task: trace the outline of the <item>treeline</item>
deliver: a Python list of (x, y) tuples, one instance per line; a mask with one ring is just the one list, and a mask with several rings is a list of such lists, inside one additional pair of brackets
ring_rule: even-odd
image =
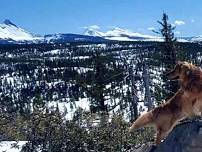
[[(114, 109), (118, 106), (120, 111), (125, 109), (130, 105), (132, 94), (135, 88), (139, 102), (142, 102), (147, 95), (145, 91), (145, 83), (148, 81), (150, 95), (152, 99), (152, 105), (154, 105), (163, 99), (162, 91), (166, 91), (161, 89), (162, 85), (163, 63), (160, 52), (163, 48), (161, 43), (152, 43), (146, 42), (138, 44), (138, 43), (133, 44), (128, 43), (128, 49), (132, 45), (132, 49), (125, 50), (121, 50), (122, 45), (116, 44), (108, 50), (106, 45), (102, 46), (98, 45), (78, 46), (71, 49), (69, 47), (60, 49), (58, 49), (56, 45), (53, 49), (57, 52), (51, 52), (51, 50), (43, 52), (39, 51), (32, 52), (22, 52), (17, 56), (12, 55), (9, 57), (0, 57), (1, 65), (0, 64), (1, 81), (0, 79), (1, 87), (1, 99), (3, 110), (10, 109), (15, 112), (20, 110), (23, 113), (30, 110), (23, 110), (26, 104), (31, 104), (34, 98), (40, 96), (44, 102), (52, 101), (71, 102), (79, 101), (79, 98), (88, 98), (90, 102), (91, 110), (98, 112), (101, 109), (107, 112)], [(178, 43), (176, 45), (179, 49), (179, 53), (178, 55), (180, 59), (190, 61), (197, 65), (201, 65), (201, 45), (197, 43)], [(28, 54), (33, 57), (24, 58)], [(7, 51), (6, 54), (12, 54), (11, 51)], [(115, 50), (115, 45), (119, 49)], [(6, 108), (6, 104), (8, 104), (9, 108)], [(147, 77), (143, 79), (144, 76), (147, 75)], [(10, 107), (12, 104), (13, 108)], [(139, 111), (136, 112), (138, 115)]]
[[(108, 44), (51, 44), (50, 46), (41, 44), (32, 44), (31, 47), (18, 45), (14, 46), (0, 46), (0, 59), (1, 63), (0, 68), (0, 120), (0, 140), (21, 140), (30, 141), (24, 146), (23, 151), (36, 151), (40, 149), (44, 151), (117, 151), (130, 151), (133, 145), (137, 145), (145, 141), (152, 140), (153, 136), (153, 130), (149, 129), (145, 132), (137, 131), (134, 135), (128, 134), (129, 121), (133, 121), (141, 112), (152, 108), (162, 102), (171, 90), (167, 89), (164, 82), (163, 77), (165, 70), (164, 64), (167, 59), (163, 57), (164, 43), (156, 42), (115, 42)], [(202, 47), (200, 43), (182, 43), (176, 42), (175, 45), (177, 59), (189, 61), (199, 66), (201, 65), (201, 57)], [(83, 110), (76, 103), (82, 99), (86, 100), (89, 107), (88, 111)], [(64, 102), (67, 107), (61, 110), (59, 104)], [(49, 104), (54, 102), (56, 106), (52, 109)], [(74, 111), (70, 121), (67, 116)]]

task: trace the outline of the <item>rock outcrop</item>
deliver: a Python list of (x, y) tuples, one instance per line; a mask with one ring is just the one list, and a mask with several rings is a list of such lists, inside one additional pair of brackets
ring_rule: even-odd
[(146, 144), (142, 146), (138, 149), (134, 150), (134, 152), (202, 152), (202, 119), (195, 119), (193, 120), (187, 121), (180, 124), (176, 126), (173, 130), (161, 144), (155, 148), (150, 144)]

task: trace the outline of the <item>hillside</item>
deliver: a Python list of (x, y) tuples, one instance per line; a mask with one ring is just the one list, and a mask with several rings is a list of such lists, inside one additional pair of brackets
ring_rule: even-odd
[[(126, 42), (114, 41), (109, 43), (59, 43), (0, 45), (0, 59), (1, 63), (0, 68), (0, 122), (3, 127), (0, 128), (0, 141), (30, 141), (28, 142), (19, 142), (21, 148), (44, 150), (46, 146), (50, 148), (54, 151), (57, 149), (66, 149), (63, 151), (81, 151), (99, 149), (98, 151), (117, 151), (130, 152), (134, 146), (152, 140), (154, 136), (154, 130), (149, 128), (134, 132), (131, 136), (128, 131), (128, 128), (136, 117), (150, 108), (163, 102), (165, 92), (170, 90), (165, 90), (163, 87), (162, 75), (164, 70), (162, 66), (161, 53), (162, 47), (160, 42)], [(195, 63), (196, 65), (201, 66), (201, 58), (202, 46), (197, 43), (176, 43), (177, 47), (180, 47), (185, 59)], [(14, 142), (7, 143), (1, 143), (8, 146)], [(149, 86), (149, 90), (145, 88)], [(148, 99), (148, 91), (150, 96)], [(23, 148), (20, 144), (24, 144)]]

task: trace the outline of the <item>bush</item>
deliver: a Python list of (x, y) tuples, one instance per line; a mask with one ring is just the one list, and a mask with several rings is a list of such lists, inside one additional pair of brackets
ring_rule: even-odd
[(100, 115), (81, 111), (79, 115), (77, 110), (77, 117), (70, 121), (65, 119), (64, 115), (63, 115), (56, 111), (49, 112), (36, 111), (28, 117), (26, 117), (19, 115), (12, 116), (11, 114), (5, 114), (0, 117), (1, 126), (0, 133), (4, 136), (4, 140), (25, 140), (29, 142), (24, 146), (23, 151), (27, 152), (43, 150), (44, 152), (50, 150), (56, 152), (65, 152), (69, 151), (73, 152), (98, 151), (96, 152), (120, 151), (124, 152), (126, 151), (130, 151), (134, 145), (138, 145), (146, 141), (151, 141), (153, 138), (154, 131), (152, 128), (148, 128), (134, 132), (133, 134), (129, 134), (128, 129), (130, 124), (124, 120), (122, 116), (118, 115), (114, 115), (110, 120), (108, 116), (105, 116), (106, 121), (103, 122)]

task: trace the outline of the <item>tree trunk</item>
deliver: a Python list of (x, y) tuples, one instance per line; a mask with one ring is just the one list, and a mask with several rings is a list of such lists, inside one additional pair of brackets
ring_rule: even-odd
[(133, 70), (133, 69), (132, 65), (129, 69), (129, 72), (131, 83), (130, 82), (131, 88), (131, 109), (130, 107), (131, 111), (131, 121), (133, 121), (137, 118), (138, 114), (138, 107), (137, 109), (138, 104), (136, 103), (138, 103), (137, 90), (136, 85), (135, 87), (135, 82)]
[(151, 100), (151, 95), (149, 87), (149, 83), (150, 79), (148, 72), (148, 68), (147, 64), (144, 63), (143, 66), (143, 80), (145, 91), (145, 101), (144, 102), (148, 109), (149, 112), (153, 107), (152, 98)]

